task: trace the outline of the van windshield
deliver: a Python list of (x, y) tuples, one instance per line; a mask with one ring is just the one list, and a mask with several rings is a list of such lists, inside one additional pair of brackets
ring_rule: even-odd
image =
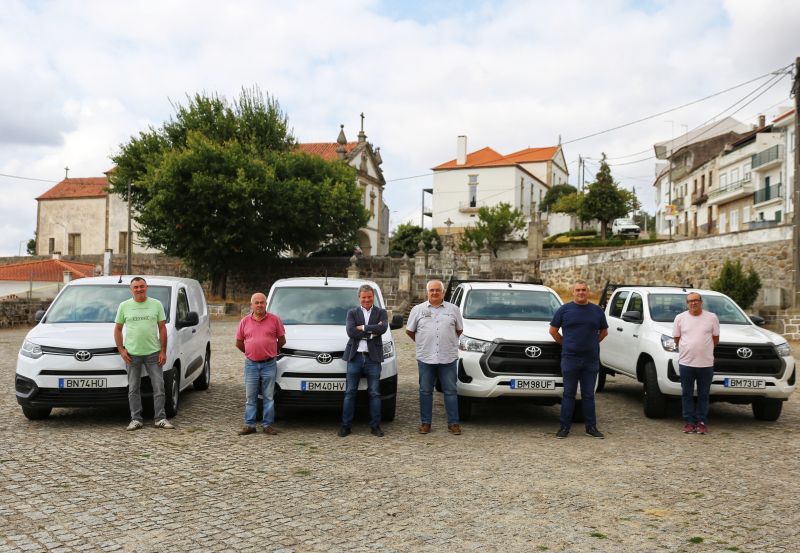
[[(305, 287), (283, 287), (274, 289), (268, 307), (268, 311), (278, 316), (285, 325), (345, 325), (348, 310), (359, 305), (357, 288)], [(375, 306), (382, 307), (377, 293), (374, 302)]]
[[(132, 297), (129, 285), (112, 285), (78, 285), (68, 286), (55, 301), (48, 312), (45, 322), (50, 323), (113, 323), (120, 303)], [(170, 319), (170, 288), (165, 286), (148, 286), (147, 292), (148, 296), (159, 300), (164, 307), (167, 323)]]
[[(648, 294), (650, 315), (653, 320), (659, 322), (674, 322), (675, 317), (680, 313), (687, 310), (686, 298), (687, 294), (661, 294)], [(703, 309), (715, 313), (721, 324), (737, 324), (746, 325), (751, 324), (749, 319), (733, 301), (726, 297), (708, 295), (703, 297)]]
[(561, 302), (553, 293), (545, 291), (504, 289), (500, 290), (471, 290), (466, 298), (463, 312), (464, 318), (471, 319), (550, 321), (556, 310), (561, 306)]

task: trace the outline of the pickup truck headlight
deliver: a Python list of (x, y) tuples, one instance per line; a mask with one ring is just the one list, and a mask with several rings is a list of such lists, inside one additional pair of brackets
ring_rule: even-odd
[(25, 340), (20, 350), (20, 354), (27, 357), (34, 359), (40, 358), (43, 354), (40, 345), (34, 343), (28, 340)]
[(388, 341), (383, 343), (383, 358), (384, 360), (388, 359), (394, 355), (393, 341)]
[(776, 345), (776, 351), (780, 357), (788, 357), (792, 354), (790, 345), (786, 342)]
[(459, 349), (463, 351), (468, 351), (484, 353), (488, 350), (492, 343), (492, 342), (477, 339), (466, 336), (462, 334), (459, 338)]
[(678, 347), (675, 343), (674, 338), (671, 336), (661, 334), (661, 341), (663, 349), (669, 352), (678, 352)]

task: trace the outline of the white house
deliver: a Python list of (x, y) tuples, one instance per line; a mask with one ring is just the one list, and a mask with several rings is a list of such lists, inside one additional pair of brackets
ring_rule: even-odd
[[(118, 195), (108, 193), (108, 181), (107, 177), (66, 178), (37, 198), (37, 235), (36, 255), (48, 255), (58, 251), (65, 255), (103, 254), (106, 249), (111, 249), (115, 253), (127, 254), (127, 241), (128, 218), (127, 203)], [(138, 227), (135, 220), (131, 222), (133, 253), (149, 253), (157, 251), (140, 245), (136, 237)]]
[(478, 208), (495, 206), (501, 203), (508, 203), (531, 220), (539, 210), (538, 206), (551, 186), (568, 182), (568, 171), (561, 146), (529, 148), (505, 155), (487, 147), (467, 154), (467, 138), (459, 135), (457, 142), (457, 157), (433, 167), (432, 226), (440, 235), (462, 233), (464, 228), (476, 224)]

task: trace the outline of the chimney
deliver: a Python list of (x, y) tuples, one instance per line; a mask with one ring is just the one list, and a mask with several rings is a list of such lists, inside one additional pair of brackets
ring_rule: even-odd
[(60, 260), (61, 258), (61, 252), (59, 251), (54, 251), (52, 254), (52, 259), (55, 260)]
[(764, 128), (765, 126), (765, 115), (761, 114), (763, 115), (759, 115), (758, 120), (758, 128)]
[(467, 137), (464, 135), (459, 135), (457, 139), (457, 152), (456, 165), (463, 165), (466, 163), (467, 153)]
[(105, 249), (103, 259), (103, 268), (102, 275), (111, 275), (112, 257), (113, 251), (110, 249)]
[(70, 282), (71, 280), (71, 271), (63, 271), (63, 283), (66, 284)]

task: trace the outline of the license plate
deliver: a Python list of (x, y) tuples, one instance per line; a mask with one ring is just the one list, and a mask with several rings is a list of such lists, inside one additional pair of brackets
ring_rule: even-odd
[(758, 379), (734, 378), (724, 378), (724, 387), (730, 388), (764, 389), (766, 386), (766, 381)]
[(107, 378), (59, 378), (59, 389), (66, 389), (107, 388)]
[(334, 392), (345, 391), (346, 387), (346, 381), (342, 380), (330, 380), (328, 381), (301, 381), (301, 391), (315, 392), (316, 391), (332, 391)]
[(555, 390), (555, 380), (533, 379), (512, 379), (510, 383), (510, 389), (529, 390)]

